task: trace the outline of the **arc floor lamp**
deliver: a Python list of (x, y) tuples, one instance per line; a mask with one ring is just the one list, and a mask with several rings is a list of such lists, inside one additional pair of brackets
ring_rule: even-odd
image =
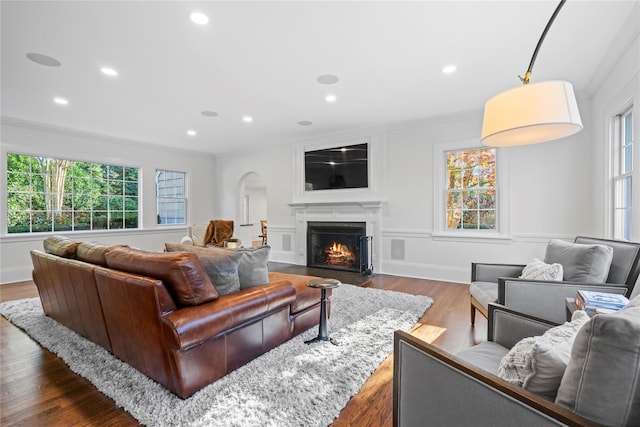
[(485, 105), (482, 133), (481, 138), (483, 145), (499, 147), (517, 146), (545, 142), (565, 137), (576, 133), (583, 128), (572, 84), (566, 81), (549, 81), (531, 84), (529, 82), (533, 66), (542, 43), (549, 29), (566, 0), (561, 0), (546, 26), (539, 40), (524, 78), (520, 77), (523, 85), (519, 87), (505, 91), (488, 100)]

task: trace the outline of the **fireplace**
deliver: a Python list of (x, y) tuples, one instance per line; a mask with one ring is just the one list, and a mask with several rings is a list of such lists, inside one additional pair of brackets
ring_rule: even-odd
[(368, 262), (366, 227), (366, 222), (307, 222), (307, 266), (357, 272), (363, 272), (367, 268)]

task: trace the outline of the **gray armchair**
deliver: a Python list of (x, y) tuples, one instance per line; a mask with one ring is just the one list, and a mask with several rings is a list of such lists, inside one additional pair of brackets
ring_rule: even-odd
[(402, 331), (396, 331), (394, 336), (393, 427), (444, 426), (489, 426), (493, 427), (518, 425), (553, 426), (563, 425), (582, 426), (606, 425), (611, 426), (640, 426), (640, 365), (636, 362), (640, 356), (640, 297), (633, 299), (627, 308), (615, 314), (597, 316), (581, 326), (574, 336), (567, 366), (556, 373), (561, 377), (555, 399), (549, 400), (526, 389), (513, 385), (497, 376), (500, 361), (519, 340), (525, 337), (541, 335), (554, 324), (547, 321), (518, 313), (499, 305), (489, 304), (489, 324), (487, 341), (457, 354), (453, 355)]
[(472, 263), (470, 294), (471, 323), (475, 324), (475, 312), (480, 311), (486, 318), (488, 304), (493, 302), (504, 305), (514, 310), (550, 320), (559, 324), (565, 320), (565, 298), (574, 298), (578, 289), (615, 293), (630, 296), (640, 273), (640, 243), (578, 236), (573, 242), (580, 244), (596, 244), (608, 246), (613, 249), (612, 259), (607, 278), (605, 283), (569, 281), (550, 281), (519, 279), (525, 265)]

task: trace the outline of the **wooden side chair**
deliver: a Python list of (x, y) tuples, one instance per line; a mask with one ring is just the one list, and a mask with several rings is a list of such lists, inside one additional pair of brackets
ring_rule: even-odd
[(260, 237), (262, 239), (261, 244), (263, 245), (267, 245), (267, 220), (260, 220), (261, 230), (261, 235), (257, 236)]

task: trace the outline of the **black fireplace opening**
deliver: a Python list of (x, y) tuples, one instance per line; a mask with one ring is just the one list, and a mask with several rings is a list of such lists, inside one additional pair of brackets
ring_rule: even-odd
[(366, 228), (366, 222), (307, 222), (307, 267), (313, 267), (364, 273), (368, 265), (368, 258)]

